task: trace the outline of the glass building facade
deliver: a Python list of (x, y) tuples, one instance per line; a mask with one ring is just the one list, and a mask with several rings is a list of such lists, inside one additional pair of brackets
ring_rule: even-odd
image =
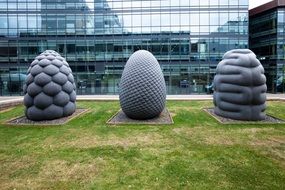
[(285, 0), (275, 0), (271, 2), (251, 10), (250, 9), (249, 29), (250, 37), (249, 39), (250, 49), (254, 51), (261, 62), (265, 69), (265, 73), (267, 78), (267, 86), (269, 92), (280, 93), (285, 93)]
[(119, 81), (125, 64), (130, 55), (137, 50), (144, 49), (153, 53), (160, 63), (166, 82), (168, 94), (178, 94), (205, 93), (211, 91), (211, 85), (217, 65), (226, 51), (236, 48), (248, 48), (248, 0), (0, 0), (0, 95), (20, 95), (22, 91), (22, 85), (26, 77), (26, 72), (29, 65), (37, 55), (47, 49), (55, 50), (65, 57), (73, 70), (76, 81), (78, 94), (117, 94)]

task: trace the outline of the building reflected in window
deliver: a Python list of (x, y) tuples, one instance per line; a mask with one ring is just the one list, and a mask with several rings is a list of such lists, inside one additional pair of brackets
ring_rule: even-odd
[(234, 48), (248, 48), (248, 0), (242, 0), (142, 0), (138, 1), (124, 0), (0, 0), (0, 75), (1, 95), (21, 95), (21, 88), (10, 88), (7, 81), (14, 81), (21, 87), (27, 69), (34, 57), (47, 49), (55, 50), (65, 57), (73, 70), (78, 89), (78, 94), (117, 94), (119, 90), (118, 86), (125, 63), (133, 52), (141, 49), (145, 49), (153, 53), (159, 61), (166, 80), (168, 94), (208, 93), (214, 76), (216, 66), (225, 52)]

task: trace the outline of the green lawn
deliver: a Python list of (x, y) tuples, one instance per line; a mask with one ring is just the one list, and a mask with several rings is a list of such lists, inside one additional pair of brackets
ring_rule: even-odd
[[(78, 102), (79, 107), (91, 108), (91, 112), (77, 118), (62, 126), (38, 127), (34, 126), (14, 127), (0, 126), (0, 189), (136, 189), (250, 189), (264, 189), (285, 190), (285, 124), (268, 125), (264, 124), (238, 125), (221, 125), (200, 108), (212, 106), (212, 103), (207, 101), (168, 101), (167, 106), (173, 117), (175, 124), (162, 126), (130, 125), (109, 126), (104, 123), (119, 110), (119, 105), (118, 101), (102, 102)], [(285, 119), (285, 102), (268, 102), (268, 112), (281, 118)], [(0, 113), (0, 122), (23, 114), (23, 106), (19, 106), (7, 112)]]

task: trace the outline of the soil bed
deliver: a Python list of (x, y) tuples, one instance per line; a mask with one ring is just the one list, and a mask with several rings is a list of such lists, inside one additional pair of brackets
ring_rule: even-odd
[(52, 120), (34, 121), (27, 119), (26, 116), (21, 116), (10, 120), (5, 123), (5, 124), (12, 125), (60, 125), (64, 124), (78, 116), (83, 114), (87, 112), (89, 110), (87, 109), (78, 108), (72, 115), (65, 117), (57, 119)]
[(205, 111), (213, 117), (218, 121), (223, 124), (254, 124), (258, 123), (263, 124), (274, 124), (285, 123), (285, 121), (270, 115), (266, 115), (265, 118), (265, 120), (257, 121), (250, 121), (236, 120), (228, 118), (223, 117), (218, 115), (214, 113), (214, 108), (205, 108), (204, 111)]

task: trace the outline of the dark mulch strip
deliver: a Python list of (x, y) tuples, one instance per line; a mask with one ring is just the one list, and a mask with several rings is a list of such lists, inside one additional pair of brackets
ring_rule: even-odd
[(18, 105), (22, 103), (22, 100), (15, 100), (17, 101), (12, 101), (4, 102), (0, 103), (0, 113), (4, 111), (5, 112), (7, 110), (9, 110)]
[(0, 113), (8, 112), (9, 111), (13, 109), (13, 107), (9, 107), (9, 108), (2, 109), (2, 111), (0, 108)]
[(285, 121), (281, 119), (277, 118), (273, 116), (267, 115), (265, 116), (265, 120), (257, 121), (248, 121), (236, 120), (228, 118), (225, 118), (214, 113), (214, 108), (206, 108), (204, 110), (221, 123), (224, 124), (258, 124), (256, 123), (265, 124), (274, 124), (285, 123)]
[(33, 121), (26, 118), (26, 116), (21, 116), (17, 118), (15, 118), (6, 122), (5, 124), (12, 125), (61, 125), (66, 123), (74, 118), (87, 112), (89, 110), (87, 109), (78, 108), (72, 115), (65, 117), (57, 119), (51, 120), (37, 121)]
[(121, 110), (113, 116), (112, 117), (112, 118), (107, 121), (107, 124), (151, 124), (155, 125), (162, 124), (173, 124), (173, 121), (171, 116), (168, 110), (165, 108), (159, 116), (152, 119), (142, 120), (138, 120), (132, 119), (127, 117), (123, 111)]

